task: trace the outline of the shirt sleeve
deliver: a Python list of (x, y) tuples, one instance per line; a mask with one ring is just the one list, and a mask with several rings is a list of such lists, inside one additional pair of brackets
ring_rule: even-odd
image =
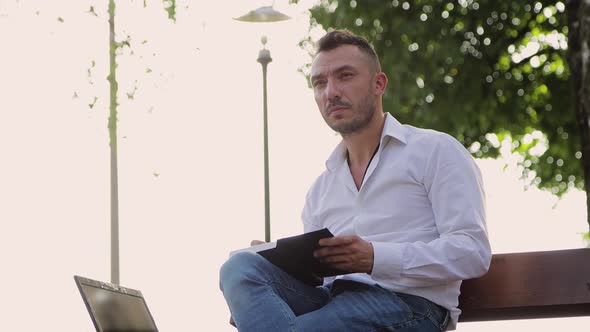
[(313, 217), (311, 212), (313, 209), (313, 202), (310, 197), (315, 186), (315, 183), (307, 194), (305, 199), (305, 203), (302, 211), (301, 218), (303, 223), (304, 229), (304, 233), (306, 233), (318, 230), (322, 228), (318, 225), (317, 221)]
[(447, 135), (443, 135), (432, 151), (425, 167), (423, 183), (432, 207), (439, 238), (427, 243), (423, 242), (403, 243), (372, 242), (374, 249), (374, 267), (371, 275), (376, 280), (385, 280), (411, 287), (424, 287), (482, 276), (488, 270), (491, 259), (491, 251), (485, 223), (485, 197), (481, 174), (474, 160), (464, 147), (453, 138)]

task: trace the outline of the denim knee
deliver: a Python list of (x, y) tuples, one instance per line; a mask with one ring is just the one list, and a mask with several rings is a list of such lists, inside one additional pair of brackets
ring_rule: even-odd
[(262, 264), (269, 263), (261, 256), (252, 252), (241, 252), (233, 255), (223, 264), (220, 270), (220, 286), (222, 290), (227, 286), (241, 283), (242, 281), (259, 275), (256, 271), (260, 270), (260, 265)]

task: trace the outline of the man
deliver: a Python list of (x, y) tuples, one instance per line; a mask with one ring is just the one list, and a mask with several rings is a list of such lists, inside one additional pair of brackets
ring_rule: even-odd
[(323, 286), (311, 287), (295, 279), (256, 254), (243, 253), (232, 256), (221, 269), (221, 287), (239, 331), (442, 331), (455, 328), (459, 313), (457, 306), (461, 280), (482, 276), (489, 267), (491, 252), (485, 225), (484, 196), (480, 172), (471, 156), (455, 139), (445, 134), (401, 124), (393, 117), (383, 112), (382, 99), (388, 79), (381, 69), (375, 52), (366, 40), (345, 30), (335, 30), (321, 38), (311, 69), (311, 80), (316, 102), (323, 118), (330, 127), (341, 134), (342, 140), (326, 163), (327, 168), (318, 178), (308, 193), (302, 215), (305, 233), (327, 227), (336, 237), (319, 240), (320, 248), (314, 252), (316, 258), (332, 267), (356, 273), (325, 279)]

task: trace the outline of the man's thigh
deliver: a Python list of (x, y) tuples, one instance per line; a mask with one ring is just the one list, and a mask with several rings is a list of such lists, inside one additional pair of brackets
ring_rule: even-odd
[(296, 317), (297, 331), (406, 331), (410, 332), (441, 331), (434, 321), (432, 309), (435, 305), (424, 299), (412, 296), (398, 295), (381, 287), (343, 280), (337, 280), (332, 286), (332, 298), (326, 305), (315, 311)]

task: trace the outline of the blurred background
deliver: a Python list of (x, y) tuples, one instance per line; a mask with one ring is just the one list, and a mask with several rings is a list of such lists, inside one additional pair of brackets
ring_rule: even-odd
[[(302, 233), (300, 214), (306, 191), (323, 168), (325, 160), (340, 139), (320, 118), (306, 79), (312, 42), (332, 27), (346, 27), (369, 38), (377, 48), (390, 82), (385, 108), (405, 123), (447, 131), (462, 141), (472, 152), (484, 174), (488, 203), (488, 226), (494, 253), (578, 248), (588, 246), (583, 234), (588, 232), (586, 197), (583, 184), (581, 136), (576, 126), (571, 78), (575, 73), (568, 64), (568, 12), (565, 3), (553, 1), (295, 1), (181, 1), (117, 0), (115, 29), (118, 93), (118, 139), (120, 284), (143, 291), (160, 331), (235, 331), (228, 323), (229, 314), (218, 286), (218, 270), (230, 251), (247, 246), (251, 239), (264, 239), (263, 108), (261, 66), (256, 61), (264, 34), (273, 60), (268, 66), (268, 101), (271, 239)], [(80, 1), (0, 0), (0, 145), (3, 157), (0, 166), (0, 259), (2, 263), (0, 308), (3, 331), (94, 331), (92, 323), (72, 278), (74, 274), (105, 281), (110, 279), (110, 229), (109, 66), (108, 0)], [(552, 330), (583, 331), (590, 318), (580, 318), (460, 324), (458, 331)], [(233, 19), (267, 4), (292, 17), (288, 21), (273, 23), (244, 23)]]

